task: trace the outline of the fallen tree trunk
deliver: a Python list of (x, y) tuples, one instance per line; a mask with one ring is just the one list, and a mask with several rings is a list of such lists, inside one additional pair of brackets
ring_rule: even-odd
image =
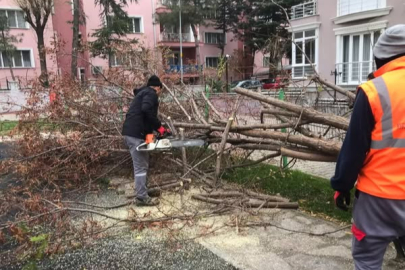
[[(302, 121), (298, 124), (294, 123), (290, 123), (272, 124), (260, 124), (250, 125), (232, 126), (230, 127), (230, 131), (239, 131), (243, 130), (260, 129), (275, 129), (288, 128), (292, 128), (297, 125), (298, 126), (304, 125), (309, 123), (309, 121)], [(205, 129), (213, 131), (224, 131), (225, 127), (206, 124), (186, 123), (180, 122), (174, 123), (175, 128), (176, 127), (184, 128), (197, 129)]]
[(318, 150), (324, 153), (331, 155), (337, 155), (339, 152), (341, 147), (341, 143), (337, 142), (314, 138), (310, 138), (305, 136), (292, 135), (285, 133), (274, 131), (251, 130), (249, 131), (244, 131), (238, 132), (244, 135), (253, 137), (274, 139), (284, 141), (295, 144), (301, 145)]
[(238, 87), (234, 91), (242, 95), (247, 96), (253, 99), (261, 101), (277, 107), (285, 109), (296, 113), (303, 116), (304, 118), (309, 119), (313, 122), (332, 126), (341, 129), (347, 130), (349, 125), (349, 121), (345, 118), (338, 116), (332, 114), (322, 113), (311, 108), (308, 108), (288, 102), (280, 100), (270, 97), (251, 91)]
[(236, 203), (240, 203), (244, 206), (249, 207), (273, 208), (297, 209), (299, 207), (298, 203), (290, 202), (274, 202), (258, 201), (236, 200), (223, 200), (211, 198), (203, 195), (192, 195), (192, 197), (190, 198), (197, 200), (213, 204), (221, 205), (219, 204), (230, 205), (235, 205)]
[(314, 152), (306, 152), (296, 151), (286, 148), (281, 147), (283, 148), (280, 149), (282, 157), (283, 156), (285, 156), (298, 159), (311, 161), (330, 162), (336, 162), (338, 156), (334, 156), (324, 155)]

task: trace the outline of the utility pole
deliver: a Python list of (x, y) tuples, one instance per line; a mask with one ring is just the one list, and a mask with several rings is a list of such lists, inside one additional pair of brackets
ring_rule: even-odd
[(182, 39), (182, 29), (181, 12), (181, 0), (179, 0), (179, 27), (180, 45), (180, 72), (181, 78), (180, 76), (181, 82), (182, 85), (183, 83), (183, 62)]
[(230, 91), (229, 90), (229, 86), (228, 73), (228, 62), (230, 55), (228, 54), (226, 54), (226, 92)]

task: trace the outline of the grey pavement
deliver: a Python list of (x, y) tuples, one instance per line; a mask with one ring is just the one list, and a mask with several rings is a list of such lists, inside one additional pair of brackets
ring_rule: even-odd
[[(271, 210), (261, 217), (261, 221), (271, 223), (279, 228), (273, 226), (261, 227), (240, 228), (239, 232), (234, 229), (212, 236), (201, 239), (200, 243), (219, 256), (230, 262), (236, 267), (247, 270), (343, 270), (354, 269), (351, 254), (351, 235), (349, 229), (323, 236), (314, 236), (307, 233), (314, 233), (319, 234), (339, 229), (338, 225), (297, 211), (283, 210)], [(394, 261), (395, 251), (393, 246), (389, 246), (385, 258), (383, 270), (405, 269), (405, 267), (398, 264)], [(304, 233), (289, 232), (283, 229), (299, 231)]]

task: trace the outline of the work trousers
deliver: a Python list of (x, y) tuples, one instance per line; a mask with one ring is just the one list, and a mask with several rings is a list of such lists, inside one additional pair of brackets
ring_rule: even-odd
[(130, 151), (133, 163), (134, 170), (135, 188), (135, 194), (136, 198), (143, 200), (148, 198), (147, 188), (146, 183), (147, 185), (147, 176), (149, 165), (149, 153), (147, 152), (137, 151), (135, 148), (145, 141), (144, 140), (129, 136), (124, 136), (127, 145)]
[(399, 238), (402, 246), (405, 246), (405, 200), (394, 200), (377, 197), (358, 191), (357, 190), (354, 203), (352, 233), (353, 231), (352, 252), (356, 270), (382, 270), (383, 258), (388, 245), (394, 240)]

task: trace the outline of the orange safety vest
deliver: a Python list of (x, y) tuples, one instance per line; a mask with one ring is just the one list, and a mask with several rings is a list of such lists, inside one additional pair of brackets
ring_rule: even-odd
[(357, 180), (357, 189), (374, 196), (390, 199), (405, 199), (405, 57), (401, 57), (388, 63), (376, 71), (374, 74), (376, 78), (361, 85), (360, 87), (364, 92), (367, 95), (375, 121), (375, 126), (371, 135), (371, 146)]

